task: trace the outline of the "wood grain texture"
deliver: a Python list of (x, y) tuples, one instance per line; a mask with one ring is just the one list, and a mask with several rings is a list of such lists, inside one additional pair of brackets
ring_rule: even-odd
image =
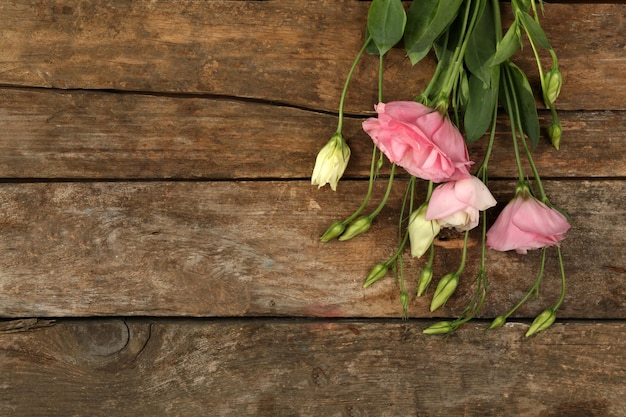
[[(66, 88), (199, 93), (243, 97), (281, 102), (334, 112), (338, 103), (343, 80), (362, 41), (369, 2), (355, 1), (186, 1), (169, 2), (107, 0), (95, 3), (87, 0), (61, 0), (38, 2), (21, 0), (3, 3), (0, 9), (4, 22), (0, 45), (4, 55), (0, 65), (0, 84)], [(553, 46), (558, 52), (565, 83), (558, 104), (560, 109), (625, 110), (626, 90), (622, 75), (625, 64), (624, 45), (626, 21), (624, 4), (546, 4), (543, 25)], [(411, 99), (420, 93), (433, 71), (433, 59), (427, 59), (413, 69), (400, 48), (389, 54), (385, 75), (387, 100)], [(359, 67), (347, 100), (347, 110), (351, 112), (369, 111), (377, 97), (376, 86), (377, 60), (369, 56)], [(530, 47), (515, 59), (530, 76), (531, 84), (539, 85)]]
[(626, 413), (623, 388), (626, 383), (625, 343), (626, 329), (624, 323), (558, 323), (540, 337), (525, 339), (522, 335), (528, 324), (514, 323), (493, 332), (485, 332), (483, 324), (469, 324), (448, 338), (428, 337), (420, 333), (430, 322), (296, 321), (204, 321), (96, 320), (88, 322), (62, 321), (54, 326), (25, 332), (0, 335), (0, 414), (28, 417), (83, 416), (97, 417), (170, 416), (249, 416), (266, 417), (371, 416), (488, 417), (515, 416), (620, 417)]
[[(331, 222), (347, 217), (360, 203), (367, 185), (364, 181), (341, 182), (338, 194), (326, 189), (319, 191), (304, 181), (242, 182), (142, 182), (1, 184), (0, 189), (0, 254), (0, 317), (26, 317), (114, 315), (195, 316), (230, 316), (283, 315), (330, 317), (400, 317), (399, 291), (391, 275), (366, 291), (361, 285), (371, 266), (392, 256), (396, 245), (396, 225), (403, 193), (402, 180), (395, 186), (389, 203), (367, 234), (351, 241), (320, 244), (319, 236)], [(622, 180), (577, 181), (547, 181), (545, 185), (554, 203), (568, 210), (575, 224), (563, 246), (568, 278), (568, 296), (559, 317), (582, 318), (626, 318), (626, 267), (624, 230), (626, 183)], [(518, 301), (537, 275), (538, 254), (524, 255), (488, 252), (491, 292), (481, 316), (496, 317)], [(560, 283), (553, 251), (546, 265), (545, 285), (539, 298), (518, 312), (521, 317), (531, 317), (557, 300)], [(478, 245), (470, 250), (468, 264), (456, 297), (436, 315), (458, 315), (471, 297), (473, 277), (478, 265)], [(461, 250), (439, 250), (435, 267), (437, 277), (457, 269)], [(491, 187), (501, 203), (512, 197), (514, 182), (492, 181)], [(410, 315), (421, 317), (429, 316), (430, 296), (411, 301)], [(407, 288), (413, 288), (422, 260), (406, 259)], [(382, 196), (385, 180), (376, 184), (373, 204)]]
[[(311, 175), (316, 154), (336, 128), (336, 116), (289, 107), (235, 100), (75, 91), (67, 92), (43, 90), (0, 89), (0, 125), (4, 126), (0, 139), (0, 178), (159, 179), (195, 179), (305, 178)], [(601, 112), (561, 112), (560, 117), (564, 130), (561, 151), (554, 151), (544, 135), (535, 154), (537, 167), (545, 177), (626, 177), (626, 160), (621, 154), (626, 138), (626, 119), (623, 112), (605, 111)], [(362, 117), (346, 119), (344, 132), (352, 149), (352, 157), (345, 177), (354, 178), (368, 176), (372, 143), (361, 128)], [(498, 128), (498, 135), (489, 169), (493, 177), (513, 178), (518, 174), (513, 159), (509, 127), (503, 118)], [(486, 138), (470, 146), (470, 154), (474, 160), (485, 154)], [(542, 114), (541, 124), (544, 128), (550, 123)]]

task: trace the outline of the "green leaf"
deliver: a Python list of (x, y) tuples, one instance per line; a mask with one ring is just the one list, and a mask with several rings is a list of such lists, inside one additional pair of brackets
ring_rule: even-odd
[(402, 39), (407, 18), (401, 0), (373, 0), (368, 11), (367, 25), (367, 29), (379, 51), (382, 56), (388, 51)]
[(424, 0), (420, 1), (413, 1), (409, 8), (404, 37), (405, 48), (413, 65), (423, 58), (431, 48), (421, 48), (424, 50), (411, 54), (409, 53), (411, 48), (423, 37), (431, 21), (434, 17), (438, 6), (439, 0)]
[(521, 45), (521, 35), (517, 21), (515, 20), (504, 36), (498, 44), (496, 52), (492, 59), (491, 66), (499, 65), (507, 60), (518, 50)]
[(528, 11), (531, 7), (531, 0), (512, 0), (512, 7), (514, 12), (521, 11)]
[(467, 143), (470, 143), (482, 137), (491, 124), (495, 106), (497, 106), (498, 93), (499, 89), (500, 67), (495, 65), (490, 71), (490, 78), (488, 83), (484, 83), (478, 76), (474, 74), (470, 75), (469, 82), (469, 99), (465, 110), (464, 119), (464, 129)]
[(533, 149), (537, 146), (539, 139), (539, 122), (535, 99), (529, 82), (524, 72), (517, 66), (513, 63), (509, 61), (506, 65), (513, 86), (519, 112), (520, 120), (524, 132), (530, 141)]
[(413, 65), (420, 61), (429, 51), (432, 47), (434, 42), (445, 30), (456, 17), (462, 1), (456, 0), (422, 0), (420, 1), (413, 1), (410, 7), (407, 21), (407, 25), (405, 33), (405, 49), (410, 60)]
[(487, 2), (468, 41), (464, 57), (464, 61), (469, 71), (480, 79), (484, 83), (489, 84), (491, 77), (491, 57), (495, 54), (497, 46), (496, 30), (494, 23), (493, 2)]
[[(366, 47), (366, 52), (371, 55), (379, 55), (379, 50), (375, 43), (374, 42), (370, 40)], [(370, 37), (370, 34), (368, 29), (366, 27), (365, 37), (366, 39)]]
[(540, 24), (536, 21), (526, 12), (519, 11), (521, 12), (517, 13), (521, 16), (521, 22), (525, 29), (527, 34), (532, 41), (535, 42), (544, 48), (550, 50), (552, 48), (546, 35)]

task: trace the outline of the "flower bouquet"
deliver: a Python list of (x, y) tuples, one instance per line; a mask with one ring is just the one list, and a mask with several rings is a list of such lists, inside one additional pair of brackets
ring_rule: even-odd
[[(551, 326), (565, 297), (565, 276), (560, 244), (570, 227), (569, 217), (548, 198), (533, 160), (532, 152), (539, 141), (540, 127), (534, 93), (525, 73), (511, 59), (526, 41), (534, 53), (541, 82), (540, 96), (553, 117), (546, 132), (557, 150), (561, 141), (561, 126), (554, 105), (562, 85), (557, 56), (540, 24), (543, 1), (527, 0), (511, 0), (514, 21), (504, 33), (499, 2), (494, 0), (414, 0), (406, 11), (400, 0), (373, 0), (369, 8), (363, 45), (355, 58), (345, 82), (339, 105), (337, 130), (318, 154), (312, 176), (312, 184), (321, 187), (327, 183), (335, 191), (350, 159), (350, 148), (342, 132), (345, 96), (355, 69), (367, 52), (379, 59), (378, 102), (374, 107), (377, 115), (364, 121), (361, 127), (373, 141), (369, 186), (362, 204), (349, 216), (330, 225), (321, 237), (322, 242), (351, 239), (367, 231), (387, 202), (398, 166), (410, 174), (400, 216), (400, 237), (397, 250), (390, 258), (374, 265), (362, 284), (367, 288), (393, 271), (399, 283), (403, 318), (407, 315), (409, 300), (402, 271), (402, 255), (409, 244), (411, 257), (429, 256), (420, 273), (415, 294), (423, 297), (435, 274), (433, 264), (435, 249), (434, 240), (442, 229), (452, 228), (464, 235), (461, 262), (455, 271), (446, 273), (438, 280), (430, 305), (431, 312), (443, 306), (455, 291), (465, 268), (469, 231), (482, 225), (480, 266), (475, 281), (475, 294), (456, 320), (438, 322), (423, 331), (428, 334), (448, 334), (476, 316), (482, 307), (487, 293), (488, 272), (486, 250), (513, 251), (524, 254), (529, 250), (541, 249), (537, 279), (519, 303), (493, 321), (488, 329), (501, 327), (510, 316), (537, 291), (543, 275), (547, 249), (555, 246), (561, 273), (561, 293), (557, 302), (538, 315), (526, 333), (528, 337)], [(518, 180), (511, 200), (488, 229), (485, 211), (497, 204), (488, 187), (490, 157), (494, 146), (496, 120), (500, 112), (504, 112), (509, 120)], [(429, 54), (435, 54), (437, 66), (429, 82), (418, 97), (401, 101), (383, 101), (383, 70), (387, 52), (401, 42), (413, 66)], [(373, 185), (386, 158), (391, 165), (386, 192), (374, 212), (362, 214), (370, 201)], [(483, 139), (488, 141), (482, 160), (476, 164), (469, 157), (467, 144)], [(423, 197), (416, 194), (416, 181), (427, 181), (427, 194)], [(547, 71), (540, 59), (539, 48), (547, 50), (551, 59)], [(526, 174), (522, 161), (524, 155), (532, 171)]]

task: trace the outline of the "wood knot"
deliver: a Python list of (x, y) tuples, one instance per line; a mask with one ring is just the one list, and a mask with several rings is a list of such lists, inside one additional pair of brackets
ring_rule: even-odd
[(110, 321), (91, 323), (86, 323), (80, 326), (75, 329), (76, 341), (77, 344), (85, 354), (92, 356), (97, 356), (101, 357), (114, 355), (122, 350), (128, 343), (130, 336), (129, 330), (123, 320), (112, 320)]
[(123, 320), (95, 320), (66, 323), (67, 334), (62, 340), (62, 351), (72, 358), (72, 362), (79, 362), (97, 368), (115, 368), (122, 367), (135, 359), (145, 347), (150, 337), (150, 325), (146, 323), (128, 323)]

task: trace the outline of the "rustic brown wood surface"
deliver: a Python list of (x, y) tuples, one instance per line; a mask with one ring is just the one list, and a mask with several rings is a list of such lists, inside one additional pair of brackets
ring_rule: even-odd
[[(366, 56), (348, 94), (345, 132), (353, 152), (349, 168), (336, 193), (309, 185), (315, 154), (333, 132), (343, 80), (361, 43), (369, 3), (355, 0), (195, 1), (59, 0), (40, 2), (17, 0), (0, 4), (0, 267), (0, 416), (430, 416), (617, 417), (626, 415), (626, 236), (626, 48), (626, 4), (546, 3), (542, 23), (557, 52), (565, 83), (557, 105), (563, 126), (562, 150), (552, 150), (543, 131), (535, 159), (553, 202), (569, 212), (575, 225), (562, 245), (569, 290), (554, 327), (533, 338), (523, 338), (531, 318), (558, 299), (559, 275), (554, 251), (550, 253), (539, 298), (522, 307), (504, 328), (485, 333), (490, 320), (516, 304), (537, 275), (538, 254), (488, 253), (490, 291), (479, 319), (446, 338), (424, 336), (421, 331), (440, 317), (456, 318), (473, 294), (479, 247), (470, 247), (468, 266), (455, 296), (435, 315), (427, 311), (433, 289), (418, 299), (412, 289), (424, 260), (404, 259), (410, 297), (409, 321), (402, 321), (398, 286), (392, 276), (365, 290), (362, 279), (376, 262), (389, 258), (396, 248), (396, 227), (406, 175), (401, 172), (388, 204), (367, 234), (349, 242), (319, 243), (319, 236), (330, 223), (350, 215), (365, 193), (372, 145), (360, 126), (375, 104), (377, 59)], [(435, 66), (431, 57), (412, 68), (399, 48), (387, 60), (385, 97), (408, 100), (421, 91)], [(512, 195), (516, 175), (507, 123), (502, 118), (490, 167), (492, 188), (501, 208)], [(439, 247), (435, 261), (436, 275), (457, 269), (461, 251)], [(535, 86), (539, 83), (530, 47), (515, 58)], [(483, 154), (485, 143), (481, 140), (469, 148), (473, 160)], [(375, 183), (375, 199), (383, 195), (385, 178)], [(540, 112), (544, 128), (549, 114)]]
[[(403, 188), (396, 187), (388, 206), (375, 223), (371, 233), (347, 242), (320, 243), (318, 237), (330, 223), (349, 214), (348, 209), (357, 207), (367, 185), (362, 181), (339, 184), (352, 191), (349, 195), (317, 190), (304, 181), (202, 182), (128, 182), (9, 184), (1, 185), (0, 217), (3, 228), (0, 264), (0, 315), (9, 317), (114, 315), (201, 316), (309, 315), (328, 317), (397, 317), (401, 314), (398, 289), (390, 273), (386, 281), (364, 291), (361, 284), (371, 267), (393, 255), (397, 241), (396, 225)], [(567, 207), (576, 223), (563, 246), (569, 281), (568, 297), (561, 314), (568, 318), (626, 318), (625, 252), (614, 248), (625, 248), (625, 181), (596, 180), (592, 181), (549, 181), (545, 183), (555, 203)], [(515, 304), (536, 277), (538, 254), (522, 255), (489, 251), (489, 273), (494, 291), (481, 315), (492, 318)], [(470, 298), (477, 262), (469, 263), (458, 297), (448, 304), (446, 314), (459, 313)], [(435, 270), (440, 275), (456, 270), (460, 261), (460, 250), (440, 249)], [(547, 263), (546, 280), (552, 284), (543, 291), (541, 300), (557, 300), (559, 287), (558, 265), (553, 259)], [(498, 181), (490, 185), (501, 202), (511, 197), (514, 182)], [(413, 261), (406, 255), (407, 280), (414, 285), (422, 260)], [(411, 315), (428, 316), (429, 297), (422, 297), (410, 310)], [(546, 303), (530, 303), (522, 315), (536, 315)], [(478, 245), (470, 250), (470, 258), (478, 260)], [(380, 198), (385, 184), (379, 184), (374, 194)]]
[[(4, 55), (0, 68), (0, 84), (39, 86), (43, 87), (196, 93), (259, 99), (335, 112), (344, 77), (361, 43), (369, 3), (356, 1), (215, 1), (199, 2), (105, 1), (96, 3), (83, 0), (61, 0), (37, 3), (22, 0), (3, 4), (1, 10), (5, 22), (0, 42)], [(547, 4), (543, 23), (552, 45), (557, 50), (565, 81), (558, 107), (564, 109), (624, 109), (626, 92), (622, 74), (626, 59), (623, 48), (626, 35), (626, 21), (621, 4)], [(411, 99), (423, 89), (434, 67), (432, 60), (426, 60), (415, 70), (399, 49), (389, 56), (386, 79), (407, 81), (389, 83), (385, 94), (396, 99)], [(346, 104), (349, 111), (370, 111), (376, 96), (377, 59), (369, 59), (360, 67)], [(531, 74), (536, 67), (528, 47), (516, 61)], [(536, 76), (530, 80), (537, 85)]]
[[(0, 138), (0, 178), (91, 179), (195, 179), (308, 178), (312, 171), (316, 153), (335, 129), (336, 117), (302, 109), (240, 100), (129, 94), (109, 94), (100, 92), (18, 89), (0, 89), (0, 120), (5, 132)], [(625, 111), (562, 111), (559, 116), (565, 132), (563, 149), (554, 151), (543, 131), (535, 162), (545, 177), (626, 177), (626, 161), (621, 153), (626, 136)], [(369, 175), (371, 141), (361, 129), (362, 116), (346, 119), (345, 132), (354, 154), (345, 176), (362, 178)], [(489, 171), (496, 177), (514, 178), (517, 173), (513, 158), (509, 127), (504, 121), (498, 128), (497, 142)], [(485, 141), (477, 141), (469, 149), (474, 160), (484, 154)], [(547, 115), (541, 114), (544, 127), (548, 124)]]
[(625, 323), (560, 323), (539, 338), (523, 339), (524, 324), (512, 324), (495, 332), (485, 332), (482, 326), (470, 325), (446, 339), (424, 337), (421, 332), (429, 322), (388, 322), (278, 321), (274, 320), (197, 322), (191, 321), (108, 320), (91, 322), (71, 321), (23, 332), (5, 334), (0, 329), (0, 351), (4, 366), (0, 378), (0, 413), (19, 416), (81, 415), (96, 416), (205, 416), (209, 415), (232, 416), (427, 416), (438, 417), (461, 416), (581, 416), (618, 417), (626, 414), (623, 392), (626, 373), (621, 348), (626, 342)]

